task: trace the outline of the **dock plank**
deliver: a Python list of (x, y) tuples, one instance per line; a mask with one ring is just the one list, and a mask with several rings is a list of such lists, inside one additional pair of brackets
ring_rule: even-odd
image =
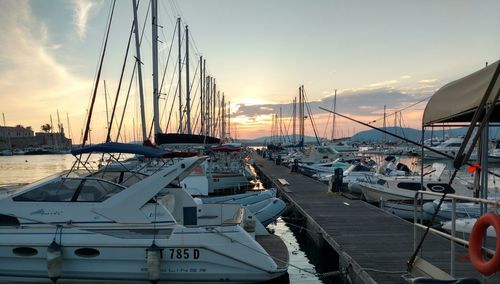
[[(407, 283), (399, 272), (406, 271), (406, 264), (413, 252), (413, 225), (374, 206), (360, 200), (349, 199), (337, 194), (328, 193), (326, 185), (313, 179), (297, 173), (291, 173), (290, 169), (276, 165), (271, 161), (264, 159), (258, 155), (254, 155), (258, 170), (280, 190), (280, 194), (297, 208), (311, 223), (316, 224), (325, 241), (340, 255), (347, 255), (350, 261), (359, 268), (368, 274), (359, 273), (360, 279), (352, 280), (367, 283)], [(450, 267), (450, 241), (430, 233), (423, 244), (422, 257), (426, 259), (444, 271), (449, 273)], [(455, 274), (457, 278), (464, 277), (482, 278), (469, 261), (455, 262)], [(467, 249), (457, 245), (456, 250), (456, 257), (467, 256)], [(500, 283), (500, 275), (487, 279), (484, 283)], [(285, 186), (280, 183), (278, 179), (284, 179), (290, 184)]]

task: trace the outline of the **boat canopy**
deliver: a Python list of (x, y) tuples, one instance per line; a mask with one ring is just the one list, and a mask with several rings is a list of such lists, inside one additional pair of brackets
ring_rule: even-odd
[(76, 156), (77, 155), (96, 152), (101, 153), (125, 153), (132, 154), (143, 155), (147, 157), (162, 157), (167, 155), (170, 153), (163, 150), (151, 147), (146, 147), (141, 145), (135, 144), (122, 143), (114, 142), (108, 142), (94, 145), (82, 148), (71, 150), (71, 154)]
[[(425, 109), (423, 116), (423, 126), (429, 126), (436, 123), (453, 122), (470, 122), (474, 114), (486, 92), (489, 85), (495, 78), (493, 78), (496, 69), (499, 67), (500, 61), (496, 62), (480, 70), (462, 78), (447, 84), (439, 89), (430, 99)], [(497, 78), (492, 91), (489, 95), (488, 101), (491, 105), (495, 96), (500, 91), (500, 78)], [(495, 105), (495, 109), (490, 120), (492, 122), (500, 122), (500, 103), (498, 100)]]

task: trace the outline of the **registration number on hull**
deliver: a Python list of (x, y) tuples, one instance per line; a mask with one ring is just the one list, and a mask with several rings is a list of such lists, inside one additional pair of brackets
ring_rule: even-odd
[(193, 248), (171, 248), (169, 249), (168, 250), (167, 256), (171, 259), (199, 259), (200, 255), (200, 253), (199, 249)]

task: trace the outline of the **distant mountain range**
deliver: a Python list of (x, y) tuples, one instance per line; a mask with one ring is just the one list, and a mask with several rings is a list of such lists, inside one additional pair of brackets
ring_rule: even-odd
[[(445, 137), (455, 137), (465, 135), (467, 131), (467, 128), (464, 127), (460, 128), (446, 128), (444, 132), (442, 128), (434, 128), (434, 130), (426, 129), (425, 134), (425, 139), (436, 137), (440, 138), (443, 137), (443, 133)], [(349, 139), (354, 142), (383, 142), (385, 134), (377, 130), (371, 129), (372, 130), (360, 131)], [(417, 142), (421, 140), (421, 130), (412, 128), (392, 127), (386, 127), (387, 131)], [(263, 144), (271, 142), (271, 136), (266, 136), (253, 139), (247, 139), (239, 140), (239, 142), (246, 144)], [(490, 127), (490, 138), (500, 140), (500, 132), (498, 127)], [(315, 137), (309, 136), (305, 136), (305, 143), (314, 143), (317, 141)], [(399, 142), (400, 139), (394, 138), (393, 136), (387, 135), (386, 141), (391, 142)], [(291, 138), (283, 137), (283, 144), (290, 144)]]
[[(437, 128), (431, 129), (426, 129), (424, 135), (426, 139), (433, 137), (441, 138), (443, 137), (456, 137), (465, 135), (467, 131), (467, 127), (455, 128), (446, 128), (444, 129), (435, 127)], [(351, 139), (351, 141), (360, 142), (384, 142), (385, 134), (375, 129), (371, 129), (357, 133)], [(422, 135), (421, 130), (417, 129), (410, 128), (392, 127), (387, 127), (386, 130), (391, 133), (393, 133), (413, 141), (420, 141)], [(498, 127), (490, 127), (490, 139), (500, 139), (500, 132)], [(385, 135), (387, 136), (386, 141), (391, 142), (398, 142), (401, 140), (389, 135)]]

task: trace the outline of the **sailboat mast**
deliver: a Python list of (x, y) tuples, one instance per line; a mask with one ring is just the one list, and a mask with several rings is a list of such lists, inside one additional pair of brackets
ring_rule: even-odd
[(56, 110), (57, 116), (57, 120), (58, 132), (61, 133), (61, 128), (62, 128), (61, 126), (59, 112), (60, 111)]
[[(12, 149), (12, 145), (11, 141), (10, 132), (7, 131), (8, 142), (9, 144), (9, 149)], [(6, 127), (6, 122), (4, 113), (2, 113), (4, 127)]]
[(282, 128), (282, 107), (280, 107), (279, 118), (279, 141), (282, 142), (283, 135)]
[(67, 128), (68, 132), (68, 136), (71, 140), (72, 139), (72, 135), (71, 128), (69, 120), (68, 112), (67, 114), (67, 124), (68, 130)]
[(221, 137), (222, 139), (220, 131), (221, 129), (220, 123), (221, 125), (221, 102), (220, 91), (221, 90), (217, 91), (217, 120), (215, 133), (217, 134), (218, 131), (219, 137), (220, 139)]
[(182, 91), (181, 93), (182, 87), (182, 64), (181, 43), (181, 18), (177, 18), (178, 38), (178, 92), (179, 112), (179, 133), (183, 133), (182, 110), (182, 95), (181, 97)]
[(231, 133), (231, 115), (230, 100), (228, 103), (228, 125), (227, 130), (228, 128), (227, 132), (228, 130), (227, 137), (231, 138), (230, 137)]
[(199, 65), (200, 71), (200, 79), (199, 77), (200, 83), (200, 134), (204, 135), (203, 134), (204, 128), (204, 119), (205, 121), (204, 114), (204, 81), (203, 81), (205, 70), (204, 72), (203, 65), (203, 58), (204, 57), (200, 56), (200, 67)]
[(225, 132), (225, 115), (226, 117), (225, 110), (225, 98), (224, 91), (222, 95), (221, 112), (222, 110), (221, 115), (221, 139), (224, 140), (226, 135)]
[[(384, 105), (383, 121), (383, 130), (386, 131), (386, 105)], [(386, 141), (387, 137), (386, 133), (384, 133), (384, 142), (383, 140), (384, 146), (386, 145)]]
[(336, 111), (336, 103), (337, 89), (335, 89), (334, 97), (333, 112), (334, 112), (333, 115), (332, 127), (331, 140), (333, 141), (335, 138), (335, 129), (336, 123), (335, 125), (336, 117), (335, 113)]
[[(145, 116), (144, 97), (143, 91), (142, 70), (142, 65), (140, 49), (140, 40), (138, 24), (138, 20), (137, 11), (138, 7), (137, 4), (137, 0), (133, 0), (134, 27), (135, 42), (136, 50), (136, 60), (137, 64), (136, 64), (138, 75), (138, 80), (139, 94), (140, 104), (141, 122), (143, 141), (147, 141), (146, 122)], [(156, 115), (155, 120), (156, 122)], [(135, 127), (134, 130), (135, 132)]]
[(154, 119), (154, 126), (155, 140), (157, 135), (161, 133), (159, 118), (160, 120), (159, 111), (159, 104), (158, 99), (159, 101), (158, 74), (158, 25), (157, 21), (158, 13), (158, 5), (157, 0), (151, 0), (152, 10), (152, 54), (153, 76), (153, 97)]
[(207, 76), (207, 80), (206, 85), (207, 88), (206, 93), (206, 118), (207, 122), (206, 126), (205, 135), (210, 136), (210, 132), (212, 120), (211, 113), (211, 90), (212, 78), (209, 76)]
[(106, 118), (106, 127), (108, 127), (110, 126), (109, 119), (108, 102), (108, 98), (107, 91), (106, 81), (104, 80), (103, 80), (104, 86), (104, 98), (105, 102)]
[(274, 143), (274, 123), (275, 115), (273, 112), (272, 117), (271, 132), (271, 143)]
[(300, 142), (304, 143), (304, 134), (305, 136), (304, 121), (305, 117), (304, 116), (304, 101), (303, 90), (304, 86), (302, 84), (299, 88), (299, 130)]
[(292, 125), (293, 129), (292, 140), (292, 144), (296, 144), (296, 98), (297, 100), (296, 96), (293, 101), (292, 110)]
[(188, 25), (186, 25), (185, 28), (185, 33), (186, 49), (185, 54), (186, 52), (186, 116), (187, 130), (188, 134), (192, 134), (191, 123), (191, 117), (190, 88), (189, 67), (189, 36)]
[(213, 83), (212, 100), (212, 125), (211, 136), (214, 137), (215, 137), (216, 121), (216, 105), (217, 101), (216, 94), (217, 94), (216, 90), (216, 82), (214, 77), (213, 79)]

